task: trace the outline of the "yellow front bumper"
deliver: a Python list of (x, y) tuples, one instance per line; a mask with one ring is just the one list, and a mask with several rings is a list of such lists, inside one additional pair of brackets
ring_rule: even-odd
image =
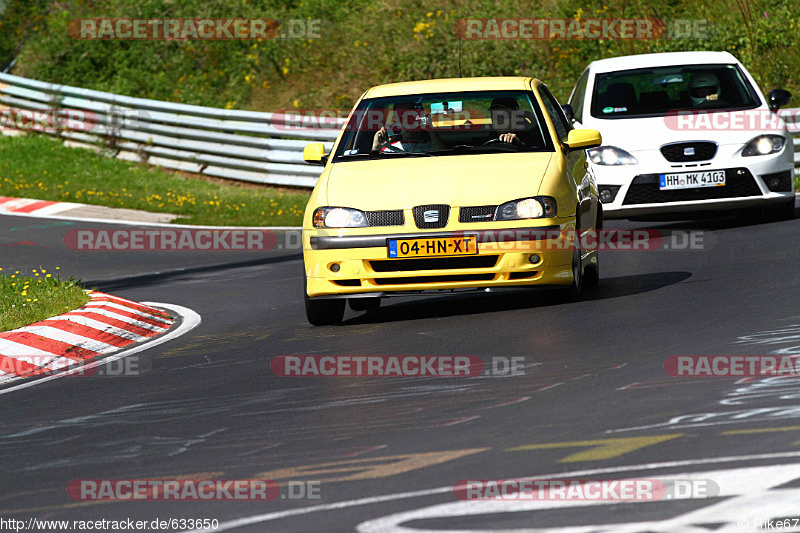
[[(573, 280), (572, 266), (573, 252), (572, 243), (559, 238), (535, 241), (479, 242), (479, 255), (450, 257), (444, 262), (437, 257), (422, 259), (389, 259), (387, 246), (357, 247), (342, 247), (331, 249), (313, 249), (311, 242), (312, 238), (331, 233), (305, 229), (303, 238), (308, 297), (384, 292), (410, 292), (470, 288), (492, 288), (539, 285), (569, 285)], [(564, 230), (574, 228), (574, 222), (568, 222), (560, 226)], [(403, 238), (409, 236), (399, 232), (385, 238)], [(539, 262), (531, 263), (529, 259), (533, 253), (539, 256)], [(437, 231), (430, 234), (439, 236), (449, 232)], [(470, 231), (458, 230), (462, 234)]]

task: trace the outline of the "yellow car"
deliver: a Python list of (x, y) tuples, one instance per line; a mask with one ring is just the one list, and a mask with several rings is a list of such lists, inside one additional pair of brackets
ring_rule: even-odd
[(488, 77), (431, 80), (383, 85), (368, 90), (356, 104), (329, 155), (320, 142), (308, 145), (303, 152), (305, 161), (325, 166), (306, 208), (303, 225), (306, 314), (313, 325), (335, 324), (342, 321), (347, 299), (354, 310), (377, 310), (382, 297), (457, 290), (489, 290), (535, 286), (558, 287), (575, 299), (583, 287), (599, 283), (599, 265), (596, 250), (581, 250), (574, 237), (602, 226), (602, 211), (593, 174), (587, 168), (585, 150), (603, 144), (598, 130), (573, 129), (552, 93), (538, 79), (519, 77)]

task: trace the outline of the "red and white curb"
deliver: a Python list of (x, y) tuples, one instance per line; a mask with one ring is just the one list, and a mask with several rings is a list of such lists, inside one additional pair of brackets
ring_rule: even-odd
[[(0, 386), (38, 376), (46, 376), (42, 379), (61, 377), (53, 371), (63, 372), (73, 367), (84, 370), (98, 366), (93, 361), (105, 362), (110, 354), (168, 332), (175, 322), (175, 317), (151, 306), (90, 290), (91, 300), (84, 306), (76, 310), (11, 331), (0, 333)], [(163, 304), (156, 305), (173, 310), (185, 320), (189, 315), (188, 324), (182, 324), (182, 334), (200, 323), (199, 315), (185, 308)]]
[[(97, 223), (174, 228), (205, 228), (221, 230), (228, 229), (246, 228), (250, 230), (302, 230), (301, 226), (215, 226), (162, 222), (147, 220), (131, 219), (130, 213), (134, 213), (138, 215), (160, 217), (165, 213), (153, 213), (123, 208), (104, 207), (92, 204), (38, 200), (25, 198), (0, 197), (0, 215), (9, 215), (72, 221), (77, 222)], [(95, 216), (83, 216), (82, 213), (89, 208)]]
[(48, 201), (23, 198), (5, 197), (0, 196), (0, 213), (11, 214), (25, 215), (46, 216), (56, 214), (68, 210), (83, 206), (84, 204), (64, 202)]

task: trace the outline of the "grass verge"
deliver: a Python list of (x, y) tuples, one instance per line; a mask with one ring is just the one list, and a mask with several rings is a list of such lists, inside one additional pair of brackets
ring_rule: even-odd
[(263, 226), (299, 226), (310, 192), (264, 187), (248, 187), (240, 184), (189, 178), (152, 167), (110, 158), (83, 148), (69, 148), (51, 138), (34, 135), (9, 137), (0, 136), (0, 196), (21, 197), (70, 202), (178, 214), (177, 223), (212, 225)]
[(54, 275), (41, 268), (32, 270), (31, 274), (20, 274), (19, 270), (11, 274), (0, 272), (0, 331), (6, 331), (25, 326), (79, 308), (89, 301), (89, 296), (74, 279), (62, 280), (58, 274)]

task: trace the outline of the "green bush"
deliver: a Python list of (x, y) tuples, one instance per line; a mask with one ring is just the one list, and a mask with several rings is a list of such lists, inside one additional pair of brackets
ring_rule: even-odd
[[(765, 91), (780, 86), (800, 95), (797, 71), (800, 60), (800, 3), (796, 0), (632, 0), (586, 1), (580, 10), (572, 0), (555, 0), (539, 6), (517, 0), (502, 3), (486, 0), (392, 2), (388, 0), (293, 0), (285, 3), (267, 0), (107, 0), (13, 0), (2, 19), (4, 30), (0, 50), (4, 55), (22, 45), (15, 73), (39, 79), (143, 97), (213, 106), (270, 110), (290, 107), (348, 109), (367, 87), (385, 82), (456, 76), (459, 44), (452, 27), (458, 19), (496, 17), (618, 18), (709, 19), (711, 33), (706, 39), (612, 40), (477, 40), (461, 42), (463, 76), (532, 75), (545, 81), (564, 100), (584, 67), (594, 59), (629, 54), (685, 50), (728, 50), (743, 61)], [(71, 39), (66, 30), (70, 19), (98, 16), (140, 18), (256, 17), (282, 19), (322, 18), (327, 21), (321, 39), (244, 41), (83, 41)]]

